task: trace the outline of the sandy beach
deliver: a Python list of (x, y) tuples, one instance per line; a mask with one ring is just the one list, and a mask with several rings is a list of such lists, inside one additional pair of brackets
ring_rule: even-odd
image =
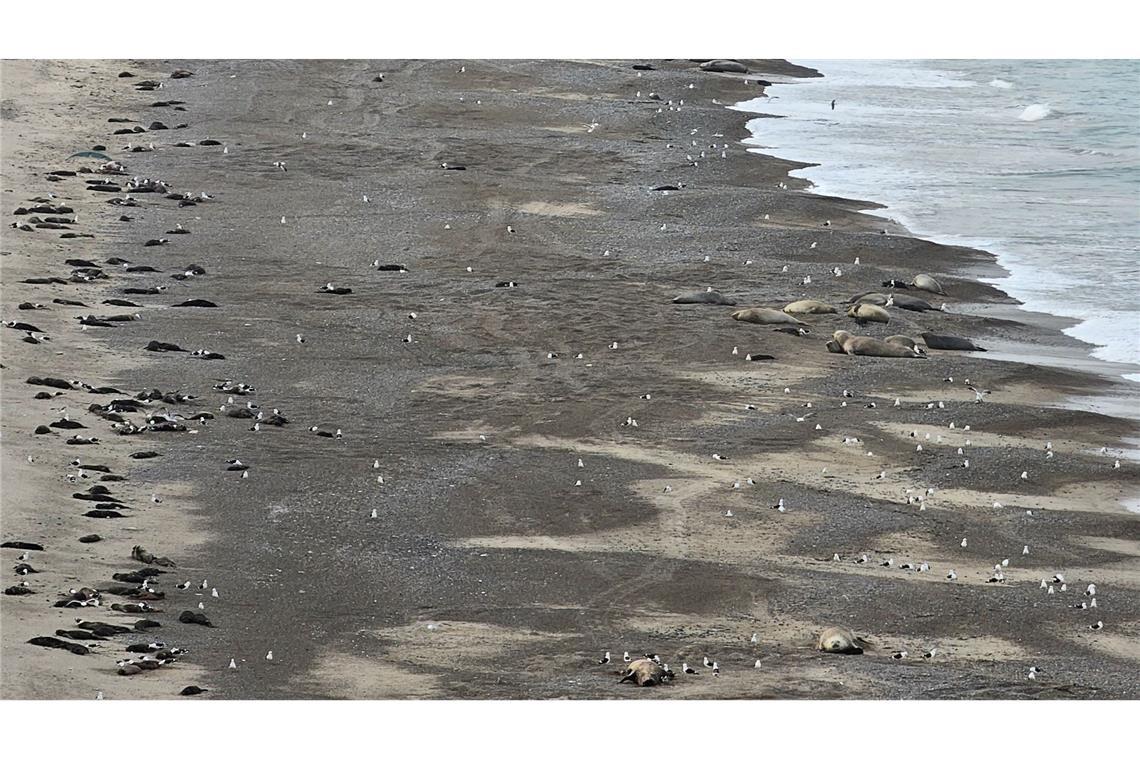
[[(43, 549), (3, 548), (5, 589), (24, 581), (33, 594), (0, 596), (0, 690), (5, 699), (408, 699), (885, 699), (1140, 699), (1140, 513), (1140, 464), (1124, 454), (1138, 434), (1134, 390), (1095, 368), (1085, 345), (1061, 333), (1055, 319), (1026, 316), (1004, 292), (977, 280), (1000, 272), (988, 252), (931, 244), (869, 213), (873, 202), (817, 196), (786, 173), (802, 165), (745, 151), (745, 115), (726, 107), (762, 93), (764, 82), (819, 74), (778, 60), (745, 61), (749, 74), (709, 73), (690, 60), (647, 61), (7, 61), (2, 64), (2, 318), (35, 326), (2, 332), (2, 541), (35, 543)], [(922, 360), (846, 355), (824, 348), (837, 329), (879, 338), (928, 332), (966, 337), (993, 352), (927, 350)], [(130, 626), (145, 617), (162, 626), (109, 636), (84, 655), (27, 643), (87, 620)], [(782, 306), (803, 298), (833, 304), (839, 313), (802, 315), (804, 335), (731, 319), (737, 308)], [(888, 309), (890, 324), (857, 324), (845, 315), (850, 298), (871, 291), (923, 297), (935, 310)], [(698, 670), (655, 689), (619, 683), (623, 652)], [(128, 645), (155, 641), (189, 650), (175, 662), (128, 677), (116, 673)], [(126, 584), (112, 575), (156, 568), (154, 614), (112, 612)], [(820, 630), (848, 626), (869, 643), (862, 657), (817, 652)], [(142, 430), (126, 435), (90, 408), (155, 390), (159, 396), (120, 414)], [(737, 305), (673, 304), (676, 295), (711, 288)], [(938, 279), (946, 294), (883, 288), (926, 273)], [(53, 607), (83, 586), (99, 591), (100, 606)], [(99, 173), (103, 158), (70, 156), (99, 147), (125, 173)], [(131, 559), (136, 544), (176, 564), (170, 568)], [(164, 193), (127, 187), (134, 176), (167, 183)], [(138, 314), (136, 319), (81, 326), (79, 318)], [(205, 614), (212, 627), (178, 622), (182, 612)], [(67, 388), (28, 384), (29, 377), (67, 379)], [(85, 426), (34, 431), (65, 419)], [(170, 413), (165, 432), (145, 420)], [(145, 350), (155, 340), (186, 351)], [(209, 691), (179, 698), (189, 684)]]

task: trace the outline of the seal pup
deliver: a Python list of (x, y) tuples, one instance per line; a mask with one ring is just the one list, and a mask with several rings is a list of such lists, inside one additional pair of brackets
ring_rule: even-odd
[(790, 324), (800, 326), (806, 326), (807, 324), (786, 313), (773, 309), (758, 307), (734, 311), (731, 316), (735, 320), (755, 324), (771, 325), (776, 324)]
[(856, 324), (863, 325), (869, 322), (876, 322), (885, 324), (889, 324), (890, 318), (889, 314), (884, 307), (864, 302), (860, 302), (851, 307), (845, 315), (856, 320)]
[(832, 314), (837, 313), (836, 309), (830, 305), (817, 300), (807, 299), (803, 300), (795, 301), (782, 308), (784, 312), (790, 314)]
[(848, 628), (835, 626), (827, 628), (819, 634), (817, 649), (823, 652), (845, 654), (862, 654), (868, 643)]
[(941, 335), (929, 332), (925, 332), (920, 334), (928, 347), (939, 350), (981, 351), (983, 352), (987, 350), (978, 346), (968, 339), (955, 336)]
[(915, 276), (910, 285), (918, 289), (943, 295), (946, 293), (940, 283), (934, 278), (927, 274), (920, 274)]

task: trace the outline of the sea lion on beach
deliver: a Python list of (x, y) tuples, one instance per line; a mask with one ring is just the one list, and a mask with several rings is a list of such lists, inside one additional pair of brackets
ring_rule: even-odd
[(758, 307), (734, 311), (731, 316), (734, 320), (763, 325), (782, 324), (804, 325), (808, 324), (780, 311), (773, 309)]
[(846, 331), (841, 330), (835, 332), (828, 346), (828, 351), (836, 352), (835, 347), (841, 348), (842, 352), (850, 355), (871, 356), (890, 358), (925, 358), (924, 354), (918, 353), (917, 349), (911, 349), (895, 343), (890, 343), (874, 338), (862, 336), (856, 336)]
[(915, 276), (911, 284), (913, 287), (930, 292), (941, 294), (945, 293), (940, 283), (935, 279), (929, 275), (925, 274), (920, 274)]
[(978, 346), (968, 339), (956, 336), (942, 335), (927, 332), (923, 332), (921, 336), (928, 347), (939, 350), (986, 351), (986, 349)]
[(736, 305), (736, 301), (731, 299), (716, 291), (710, 290), (704, 291), (690, 291), (677, 296), (671, 302), (675, 304), (701, 304), (724, 305)]
[(790, 314), (832, 314), (837, 313), (837, 309), (830, 305), (816, 300), (807, 299), (795, 301), (782, 308), (784, 312)]
[(854, 305), (846, 312), (847, 316), (856, 320), (857, 324), (862, 325), (868, 322), (876, 322), (885, 324), (889, 323), (890, 319), (889, 313), (883, 307), (868, 303), (862, 302)]
[(650, 659), (639, 659), (631, 662), (622, 674), (622, 678), (618, 683), (633, 682), (638, 686), (653, 686), (662, 684), (667, 681), (667, 673), (661, 665)]
[(851, 629), (836, 626), (827, 628), (820, 633), (817, 646), (818, 650), (824, 652), (844, 654), (862, 654), (866, 645), (865, 641), (854, 633)]

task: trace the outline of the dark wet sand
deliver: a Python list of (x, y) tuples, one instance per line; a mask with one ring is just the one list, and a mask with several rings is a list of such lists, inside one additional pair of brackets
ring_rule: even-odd
[[(971, 278), (996, 271), (990, 254), (879, 233), (886, 223), (858, 212), (872, 204), (815, 196), (784, 175), (798, 164), (743, 152), (745, 116), (722, 106), (757, 94), (756, 79), (809, 74), (779, 61), (755, 62), (749, 77), (708, 74), (676, 60), (638, 78), (628, 62), (185, 62), (32, 64), (23, 87), (68, 74), (76, 87), (39, 111), (25, 105), (6, 65), (4, 171), (16, 192), (2, 196), (6, 225), (15, 207), (49, 191), (74, 204), (88, 239), (58, 241), (58, 231), (4, 232), (3, 318), (36, 322), (55, 344), (28, 345), (4, 329), (4, 538), (45, 542), (32, 597), (3, 597), (4, 697), (167, 696), (198, 682), (215, 698), (736, 698), (1137, 698), (1140, 613), (1140, 519), (1120, 504), (1137, 493), (1140, 467), (1111, 465), (1133, 421), (1059, 407), (1068, 395), (1122, 392), (1102, 376), (941, 351), (922, 361), (829, 355), (822, 345), (836, 328), (879, 336), (928, 330), (1078, 354), (1079, 344), (1046, 326), (956, 312), (1015, 301)], [(184, 662), (127, 679), (113, 675), (123, 640), (83, 658), (22, 643), (88, 612), (48, 608), (58, 592), (130, 569), (133, 543), (174, 558), (160, 639), (193, 650)], [(892, 324), (857, 328), (843, 315), (809, 316), (813, 334), (798, 338), (730, 320), (731, 306), (672, 306), (678, 292), (712, 286), (744, 305), (779, 306), (805, 296), (834, 303), (924, 271), (946, 286), (949, 313), (892, 311)], [(84, 175), (48, 184), (43, 172), (99, 163), (62, 157), (100, 142), (134, 174), (213, 198), (190, 208), (149, 194), (132, 210), (83, 189)], [(150, 408), (219, 414), (197, 432), (118, 437), (85, 407), (152, 388), (196, 394), (198, 402)], [(83, 518), (63, 477), (74, 455), (129, 473), (130, 517), (115, 521)], [(604, 651), (657, 652), (676, 670), (710, 656), (722, 669), (656, 689), (633, 689), (596, 662)], [(163, 270), (82, 284), (28, 285), (25, 276), (69, 276), (63, 259), (117, 256)], [(257, 387), (247, 399), (288, 416), (289, 426), (251, 432), (251, 421), (221, 416), (215, 383), (227, 378)], [(32, 401), (27, 375), (75, 376), (128, 393)], [(104, 443), (76, 448), (31, 433), (63, 404)], [(863, 658), (815, 653), (814, 635), (830, 624), (850, 625), (875, 645)], [(80, 333), (72, 316), (137, 311), (143, 320)], [(221, 352), (224, 362), (141, 350), (152, 339)], [(187, 128), (111, 137), (113, 115)], [(34, 136), (47, 114), (81, 143), (39, 145)], [(117, 294), (145, 307), (74, 309), (49, 303), (54, 296), (95, 304)], [(175, 622), (202, 598), (216, 629)], [(173, 591), (173, 583), (208, 578), (219, 599)], [(1074, 611), (1088, 582), (1097, 582), (1099, 609)], [(162, 296), (122, 296), (121, 287), (169, 284)], [(142, 247), (179, 223), (192, 231), (158, 247)], [(1069, 590), (1048, 596), (1038, 582), (1062, 572)], [(164, 309), (188, 298), (212, 299), (218, 309)], [(179, 283), (168, 276), (192, 263), (208, 273)], [(251, 465), (248, 479), (224, 470), (231, 457)], [(965, 379), (994, 392), (975, 405)], [(309, 426), (344, 431), (339, 441), (310, 434)], [(145, 448), (164, 455), (140, 463), (124, 455)], [(375, 271), (375, 261), (406, 264), (407, 273)], [(108, 540), (88, 547), (74, 538), (97, 530)], [(924, 512), (906, 499), (933, 486)], [(317, 292), (327, 281), (354, 291), (342, 296)], [(20, 301), (43, 301), (50, 311), (16, 311)], [(144, 77), (164, 82), (163, 90), (135, 92)], [(1005, 584), (984, 582), (1005, 557)], [(898, 569), (906, 561), (931, 563), (929, 574)], [(774, 354), (775, 362), (742, 362), (745, 352)], [(677, 112), (645, 95), (685, 101)], [(649, 188), (680, 182), (687, 187), (665, 194)], [(150, 103), (182, 99), (185, 112)], [(154, 152), (124, 152), (128, 139)]]

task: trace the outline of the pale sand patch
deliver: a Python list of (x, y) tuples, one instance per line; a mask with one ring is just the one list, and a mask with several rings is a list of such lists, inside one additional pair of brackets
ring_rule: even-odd
[(571, 218), (578, 217), (599, 216), (602, 212), (582, 203), (564, 203), (533, 201), (522, 205), (519, 210), (525, 213), (539, 215)]
[(1095, 549), (1136, 557), (1140, 557), (1140, 540), (1134, 540), (1093, 536), (1082, 536), (1073, 538), (1076, 543), (1080, 543)]
[[(967, 440), (972, 448), (991, 448), (1014, 447), (1040, 450), (1041, 460), (1045, 460), (1046, 442), (1051, 443), (1055, 456), (1070, 455), (1098, 455), (1104, 457), (1106, 472), (1110, 471), (1114, 457), (1099, 454), (1099, 448), (1090, 443), (1060, 438), (1036, 438), (983, 432), (975, 429), (963, 430), (963, 424), (958, 424), (952, 429), (947, 426), (931, 425), (912, 425), (872, 420), (871, 425), (901, 440), (920, 443), (926, 448), (937, 446), (956, 449), (962, 447), (967, 456)], [(918, 434), (914, 439), (910, 435), (912, 430)], [(928, 434), (932, 437), (929, 441), (924, 437)]]
[[(436, 621), (422, 620), (408, 625), (361, 632), (376, 641), (377, 656), (371, 657), (335, 652), (322, 655), (311, 673), (299, 677), (305, 683), (333, 696), (358, 699), (425, 698), (443, 696), (446, 676), (436, 673), (418, 673), (400, 665), (457, 671), (491, 670), (493, 661), (499, 660), (510, 651), (533, 646), (537, 640), (558, 641), (574, 638), (576, 634), (554, 634), (465, 621)], [(546, 672), (558, 665), (546, 657), (529, 665), (525, 658), (517, 663), (520, 670), (532, 669), (536, 672)]]
[(1058, 635), (1077, 644), (1114, 657), (1136, 661), (1140, 661), (1140, 647), (1137, 643), (1140, 635), (1140, 625), (1134, 624), (1113, 625), (1110, 620), (1105, 620), (1105, 628), (1098, 631), (1090, 631), (1084, 627), (1095, 622), (1094, 617), (1081, 617), (1079, 625), (1074, 623), (1075, 632), (1071, 629), (1059, 630)]
[(423, 699), (437, 697), (441, 694), (440, 677), (432, 674), (413, 673), (381, 659), (341, 653), (326, 653), (317, 658), (310, 671), (297, 677), (297, 682), (309, 687), (322, 694), (350, 699)]

